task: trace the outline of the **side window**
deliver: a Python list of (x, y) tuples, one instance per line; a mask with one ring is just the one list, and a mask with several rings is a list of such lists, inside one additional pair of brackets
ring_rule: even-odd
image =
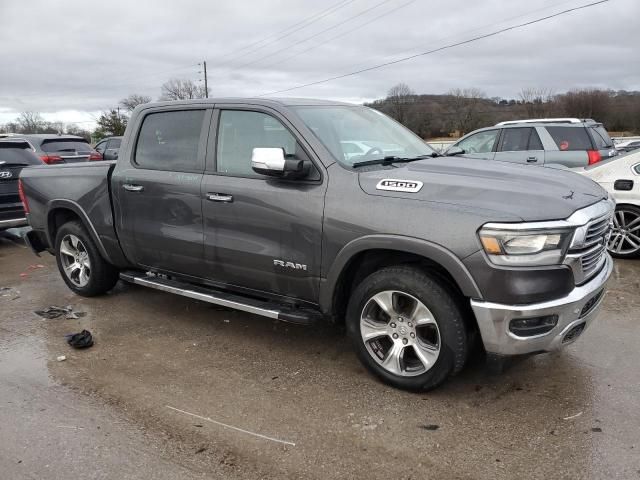
[(145, 117), (138, 137), (135, 152), (135, 163), (143, 168), (174, 171), (193, 171), (202, 169), (198, 157), (198, 148), (205, 111), (201, 110), (185, 110), (151, 113)]
[(464, 149), (465, 153), (487, 153), (493, 151), (494, 145), (499, 132), (499, 130), (490, 130), (477, 133), (461, 141), (457, 146)]
[(559, 126), (555, 127), (546, 127), (557, 146), (560, 151), (572, 151), (589, 150), (593, 148), (589, 135), (584, 127), (566, 127)]
[(108, 149), (119, 149), (121, 144), (121, 139), (119, 138), (116, 138), (109, 140), (108, 147)]
[(104, 140), (95, 145), (95, 150), (97, 151), (102, 154), (103, 154), (107, 147), (108, 140)]
[(544, 150), (541, 140), (536, 129), (532, 127), (531, 131), (531, 135), (529, 141), (529, 145), (528, 150)]
[(524, 151), (528, 150), (529, 139), (533, 129), (529, 127), (525, 128), (505, 128), (501, 139), (500, 146), (498, 150), (504, 152), (509, 152)]
[(232, 110), (222, 110), (220, 116), (218, 131), (216, 163), (218, 172), (246, 176), (256, 176), (251, 167), (251, 156), (254, 148), (267, 147), (283, 148), (286, 155), (296, 156), (297, 142), (293, 136), (280, 121), (269, 115), (259, 112)]

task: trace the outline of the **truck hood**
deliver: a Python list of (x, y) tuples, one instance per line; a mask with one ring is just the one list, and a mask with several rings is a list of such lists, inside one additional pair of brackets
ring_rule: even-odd
[[(607, 192), (592, 180), (573, 172), (551, 168), (513, 164), (504, 162), (446, 157), (440, 157), (403, 164), (394, 164), (399, 168), (385, 168), (375, 167), (359, 172), (359, 184), (366, 194), (458, 205), (508, 214), (524, 221), (539, 221), (565, 219), (577, 210), (588, 206), (608, 197)], [(422, 186), (414, 184), (393, 183), (393, 180), (413, 182), (422, 182)]]

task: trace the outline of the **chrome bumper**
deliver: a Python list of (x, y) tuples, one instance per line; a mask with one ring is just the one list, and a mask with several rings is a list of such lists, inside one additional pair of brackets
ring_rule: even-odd
[[(604, 268), (588, 282), (575, 288), (565, 297), (552, 301), (527, 305), (508, 305), (471, 300), (471, 305), (476, 317), (482, 339), (487, 352), (502, 355), (515, 355), (551, 351), (573, 342), (597, 317), (604, 297), (604, 289), (613, 269), (613, 261), (607, 252)], [(557, 324), (552, 330), (544, 334), (528, 337), (519, 337), (509, 330), (510, 320), (520, 318), (542, 317), (550, 315), (558, 315)], [(585, 313), (583, 310), (589, 301), (597, 297), (595, 302)], [(578, 334), (568, 336), (569, 332)]]
[(28, 222), (26, 218), (18, 218), (16, 219), (4, 220), (0, 220), (0, 229), (6, 229), (18, 227), (27, 226)]

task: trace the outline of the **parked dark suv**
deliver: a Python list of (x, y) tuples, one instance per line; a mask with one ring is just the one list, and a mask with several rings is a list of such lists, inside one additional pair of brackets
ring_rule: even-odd
[(29, 134), (27, 135), (21, 135), (33, 148), (36, 153), (44, 163), (50, 164), (69, 163), (103, 160), (102, 155), (91, 147), (87, 140), (79, 136), (51, 134)]
[(29, 144), (25, 140), (11, 139), (0, 139), (0, 231), (10, 228), (24, 226), (28, 224), (22, 202), (19, 196), (19, 184), (18, 180), (20, 173), (24, 167), (43, 164), (42, 162), (34, 152)]
[(590, 119), (564, 118), (540, 119), (501, 122), (494, 126), (473, 131), (460, 139), (444, 153), (449, 156), (461, 155), (466, 157), (538, 165), (562, 165), (569, 168), (585, 167), (618, 154), (608, 133), (602, 124)]

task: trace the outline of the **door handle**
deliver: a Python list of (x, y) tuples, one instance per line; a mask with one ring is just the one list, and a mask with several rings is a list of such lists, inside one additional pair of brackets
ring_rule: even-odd
[(216, 193), (207, 193), (206, 198), (210, 201), (229, 203), (233, 202), (233, 197), (232, 195)]
[(527, 162), (532, 163), (536, 162), (538, 161), (537, 157), (533, 156), (529, 157), (527, 157)]
[(133, 192), (142, 192), (144, 189), (145, 188), (141, 185), (129, 184), (123, 184), (123, 188), (128, 191)]

